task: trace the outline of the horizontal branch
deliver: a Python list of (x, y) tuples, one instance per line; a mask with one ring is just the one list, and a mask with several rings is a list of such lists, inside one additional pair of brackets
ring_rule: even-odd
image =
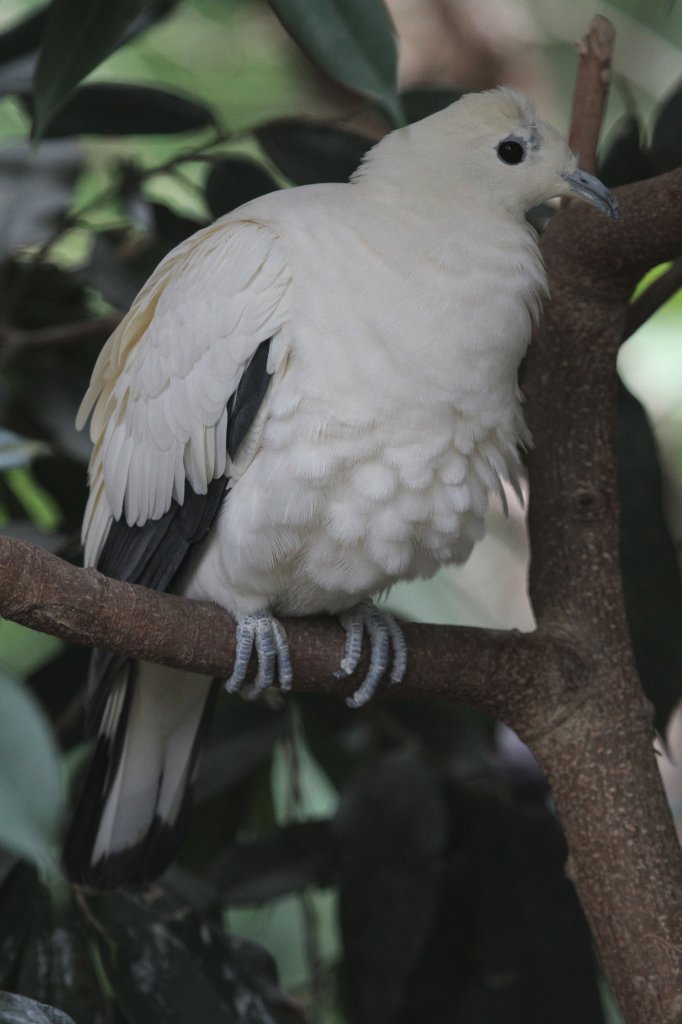
[(12, 356), (25, 349), (68, 344), (79, 344), (85, 341), (101, 339), (105, 340), (119, 324), (122, 318), (121, 313), (112, 313), (102, 317), (63, 324), (32, 328), (7, 327), (3, 333), (2, 342), (7, 355)]
[[(222, 607), (152, 590), (109, 578), (92, 569), (81, 569), (30, 543), (0, 536), (0, 616), (75, 643), (129, 654), (133, 657), (218, 677), (230, 676), (234, 654), (234, 621)], [(504, 720), (525, 734), (537, 730), (548, 731), (563, 714), (564, 702), (558, 698), (552, 711), (552, 680), (561, 680), (566, 658), (578, 661), (565, 643), (533, 633), (405, 623), (404, 628), (409, 650), (408, 670), (404, 682), (389, 693), (402, 698), (447, 698), (462, 701)], [(343, 655), (343, 632), (334, 618), (318, 617), (283, 620), (290, 640), (296, 690), (339, 695), (351, 694), (367, 667), (367, 654), (352, 679), (340, 681), (333, 677)], [(541, 678), (549, 702), (543, 706), (537, 699), (537, 680)]]

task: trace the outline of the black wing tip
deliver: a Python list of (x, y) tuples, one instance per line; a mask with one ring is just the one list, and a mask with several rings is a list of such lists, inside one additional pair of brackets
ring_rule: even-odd
[(93, 863), (91, 843), (82, 844), (77, 833), (67, 838), (62, 857), (62, 863), (66, 876), (72, 883), (86, 888), (100, 891), (151, 883), (156, 879), (170, 866), (181, 843), (184, 828), (176, 823), (172, 825), (156, 817), (148, 832), (139, 843), (105, 855)]

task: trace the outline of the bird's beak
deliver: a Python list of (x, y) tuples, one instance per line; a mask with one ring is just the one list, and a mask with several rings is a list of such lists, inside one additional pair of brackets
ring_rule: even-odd
[(560, 176), (568, 183), (570, 190), (595, 206), (602, 212), (607, 214), (610, 218), (616, 220), (620, 218), (620, 211), (618, 202), (610, 190), (596, 177), (580, 169), (572, 173), (565, 173)]

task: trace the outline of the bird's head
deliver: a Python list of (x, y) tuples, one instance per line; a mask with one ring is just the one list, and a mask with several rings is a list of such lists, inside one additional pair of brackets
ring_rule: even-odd
[(490, 91), (467, 94), (447, 108), (408, 127), (395, 131), (370, 153), (368, 171), (376, 160), (377, 170), (390, 176), (395, 186), (399, 175), (411, 175), (411, 183), (426, 192), (446, 189), (452, 198), (468, 205), (481, 203), (488, 208), (504, 209), (517, 216), (522, 216), (531, 208), (555, 197), (578, 197), (590, 203), (615, 220), (619, 217), (618, 203), (612, 193), (595, 177), (579, 169), (576, 158), (558, 131), (537, 117), (532, 101), (516, 90), (503, 87)]

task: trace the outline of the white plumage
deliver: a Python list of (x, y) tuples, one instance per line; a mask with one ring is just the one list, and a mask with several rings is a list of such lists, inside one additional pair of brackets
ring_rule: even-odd
[[(202, 496), (214, 479), (229, 477), (229, 491), (181, 591), (190, 596), (217, 601), (242, 622), (242, 665), (233, 678), (240, 685), (253, 640), (261, 657), (258, 690), (273, 678), (275, 656), (283, 685), (288, 685), (285, 639), (271, 616), (345, 612), (398, 580), (431, 576), (442, 563), (464, 561), (483, 533), (489, 493), (506, 480), (516, 486), (520, 471), (518, 447), (528, 442), (516, 374), (548, 289), (534, 231), (524, 219), (528, 208), (554, 196), (578, 192), (615, 216), (615, 201), (596, 180), (582, 173), (557, 131), (537, 119), (531, 102), (512, 90), (468, 96), (440, 114), (391, 134), (372, 150), (349, 184), (310, 186), (267, 195), (239, 209), (185, 241), (161, 263), (100, 355), (78, 419), (81, 426), (92, 411), (91, 494), (83, 527), (87, 564), (96, 566), (114, 519), (136, 528), (160, 518), (191, 489)], [(128, 828), (121, 764), (112, 766), (103, 797), (110, 800), (91, 843), (93, 863), (141, 842), (163, 803), (170, 803), (169, 775), (188, 783), (192, 744), (208, 686), (198, 687), (195, 709), (188, 708), (186, 683), (179, 672), (175, 714), (172, 686), (148, 688), (165, 707), (155, 748), (149, 703), (131, 696), (147, 747), (128, 741), (137, 758), (134, 776), (144, 775), (139, 752), (147, 748), (153, 798)], [(227, 457), (228, 405), (260, 344), (269, 341), (270, 384), (233, 462)], [(358, 702), (372, 692), (388, 661), (388, 640), (401, 660), (399, 627), (365, 607), (344, 620), (350, 636), (366, 626), (374, 644), (373, 680), (362, 689)], [(120, 722), (122, 675), (114, 685), (103, 725), (110, 738)], [(193, 722), (184, 758), (168, 738), (182, 732), (188, 716)]]

